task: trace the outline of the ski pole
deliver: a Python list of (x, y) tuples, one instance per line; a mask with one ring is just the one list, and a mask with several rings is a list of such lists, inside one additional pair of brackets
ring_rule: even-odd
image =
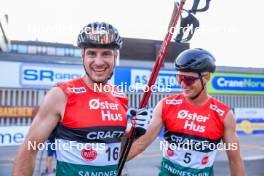
[[(172, 15), (171, 22), (173, 23), (170, 23), (168, 31), (163, 41), (158, 54), (156, 61), (149, 79), (148, 84), (145, 90), (141, 101), (140, 102), (139, 109), (141, 108), (145, 108), (152, 92), (150, 88), (150, 87), (154, 85), (159, 72), (160, 68), (162, 64), (170, 42), (175, 28), (179, 18), (182, 9), (186, 1), (187, 0), (182, 0), (180, 4), (178, 9), (176, 10), (175, 11), (176, 7), (174, 7), (174, 11)], [(118, 164), (118, 176), (121, 176), (122, 170), (126, 161), (128, 154), (134, 140), (136, 131), (134, 126), (133, 125), (130, 134), (127, 139), (122, 153)]]

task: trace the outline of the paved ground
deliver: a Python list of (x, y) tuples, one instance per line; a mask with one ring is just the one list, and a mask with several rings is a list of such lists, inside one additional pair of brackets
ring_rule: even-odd
[[(264, 135), (258, 135), (256, 136), (240, 136), (241, 146), (241, 152), (243, 159), (245, 163), (246, 171), (247, 175), (252, 176), (264, 176)], [(126, 169), (129, 175), (130, 176), (153, 176), (158, 175), (159, 168), (160, 164), (161, 152), (159, 149), (159, 140), (156, 140), (145, 152), (133, 160), (126, 164)], [(0, 147), (0, 176), (10, 176), (12, 168), (15, 155), (17, 151), (18, 147)], [(215, 167), (215, 176), (223, 176), (228, 175), (228, 165), (226, 156), (224, 152), (219, 152), (216, 158)], [(41, 153), (39, 153), (36, 167), (35, 168), (35, 176), (39, 175), (39, 170), (43, 171), (45, 168), (45, 159), (42, 159), (42, 162), (40, 162), (40, 158), (45, 158), (41, 157)]]
[[(242, 157), (245, 163), (246, 170), (247, 176), (264, 176), (264, 135), (257, 136), (240, 136), (241, 146), (241, 151)], [(126, 165), (126, 170), (130, 176), (141, 176), (143, 175), (150, 176), (158, 175), (160, 164), (161, 153), (159, 149), (159, 140), (156, 140), (150, 147), (149, 149), (144, 152), (144, 153), (133, 160), (128, 162)], [(226, 153), (219, 151), (216, 157), (215, 167), (214, 168), (216, 176), (223, 176), (228, 175), (228, 167), (229, 169)]]

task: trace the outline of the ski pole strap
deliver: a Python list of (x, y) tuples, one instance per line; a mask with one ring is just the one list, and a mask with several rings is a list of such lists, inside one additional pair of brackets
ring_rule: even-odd
[(188, 10), (188, 12), (195, 14), (198, 12), (204, 12), (208, 10), (210, 5), (210, 1), (212, 0), (206, 0), (206, 3), (204, 7), (199, 9), (198, 10), (199, 3), (200, 5), (200, 0), (194, 0), (193, 6), (192, 6), (191, 10)]
[(203, 12), (208, 10), (210, 5), (210, 1), (212, 0), (206, 0), (206, 3), (204, 7), (200, 8), (198, 8), (201, 1), (202, 0), (193, 0), (193, 4), (191, 9), (189, 10), (184, 9), (184, 12), (187, 14), (186, 17), (183, 17), (181, 13), (181, 20), (179, 33), (176, 35), (175, 40), (178, 43), (183, 43), (187, 42), (191, 40), (197, 28), (198, 29), (200, 25), (200, 24), (198, 19), (194, 16), (196, 13), (197, 12)]
[(181, 15), (181, 21), (180, 25), (181, 27), (178, 34), (176, 36), (175, 41), (178, 43), (182, 43), (187, 42), (191, 40), (195, 32), (195, 30), (199, 28), (200, 24), (198, 19), (192, 14), (187, 11), (186, 10), (187, 15), (186, 17), (182, 17)]

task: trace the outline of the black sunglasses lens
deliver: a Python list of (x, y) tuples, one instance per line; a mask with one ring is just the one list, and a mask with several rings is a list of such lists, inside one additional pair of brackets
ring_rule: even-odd
[(198, 78), (199, 80), (199, 78), (191, 76), (181, 75), (179, 75), (179, 83), (181, 83), (183, 81), (186, 85), (190, 85), (194, 84), (194, 83)]
[(182, 80), (188, 85), (190, 85), (194, 83), (196, 79), (195, 77), (189, 76), (184, 76), (186, 77)]

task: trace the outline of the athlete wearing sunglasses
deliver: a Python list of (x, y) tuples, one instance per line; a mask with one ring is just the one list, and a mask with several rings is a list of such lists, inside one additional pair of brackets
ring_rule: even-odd
[[(199, 49), (190, 49), (183, 52), (175, 59), (175, 66), (177, 73), (177, 80), (182, 89), (182, 93), (164, 98), (156, 106), (152, 115), (152, 120), (146, 133), (133, 143), (128, 159), (132, 158), (143, 151), (159, 135), (162, 128), (165, 127), (164, 138), (168, 145), (163, 148), (163, 157), (161, 163), (159, 176), (199, 175), (206, 175), (210, 176), (214, 175), (213, 170), (213, 166), (217, 150), (217, 145), (223, 140), (224, 144), (233, 146), (231, 150), (226, 150), (228, 156), (230, 167), (230, 174), (233, 176), (244, 176), (244, 165), (240, 155), (239, 141), (235, 129), (236, 124), (234, 116), (231, 109), (223, 103), (209, 96), (206, 89), (206, 85), (210, 80), (211, 75), (216, 69), (214, 57), (207, 50)], [(214, 147), (207, 148), (209, 145)], [(170, 146), (174, 146), (172, 149)]]
[(177, 76), (177, 80), (180, 85), (183, 80), (184, 84), (189, 85), (190, 85), (194, 84), (196, 80), (200, 79), (202, 77), (197, 76), (199, 77), (190, 76), (186, 75), (182, 75), (178, 74)]
[(201, 93), (205, 93), (207, 92), (203, 91), (205, 87), (204, 88), (205, 83), (209, 81), (210, 79), (210, 74), (209, 72), (201, 73), (201, 74), (189, 72), (184, 72), (178, 71), (176, 77), (179, 85), (182, 87), (183, 92), (184, 96), (193, 100), (197, 98)]

